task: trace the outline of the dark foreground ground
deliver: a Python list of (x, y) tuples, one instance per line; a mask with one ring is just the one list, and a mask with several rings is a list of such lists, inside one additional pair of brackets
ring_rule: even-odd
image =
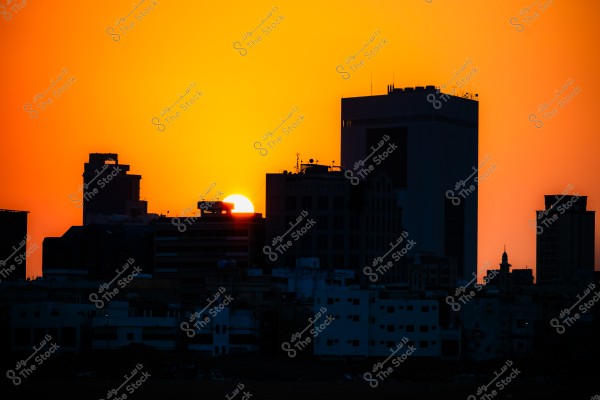
[[(387, 399), (441, 399), (448, 400), (473, 398), (468, 395), (476, 395), (476, 387), (468, 384), (426, 383), (401, 383), (395, 382), (385, 383), (374, 390), (363, 382), (311, 382), (289, 381), (246, 381), (244, 391), (248, 391), (252, 394), (251, 399), (280, 400), (317, 400), (326, 399), (330, 400)], [(82, 381), (68, 380), (38, 380), (29, 382), (21, 387), (3, 388), (1, 398), (9, 400), (25, 398), (52, 399), (106, 399), (106, 388), (116, 387), (122, 382), (93, 380)], [(162, 400), (217, 399), (227, 399), (239, 381), (204, 382), (149, 380), (131, 395), (123, 389), (114, 399), (126, 394), (128, 399)], [(589, 399), (594, 395), (600, 393), (599, 384), (589, 384), (587, 388), (580, 386), (549, 384), (519, 384), (515, 382), (493, 397), (488, 398), (505, 399)], [(244, 395), (240, 393), (233, 398), (241, 400)]]
[[(29, 398), (70, 400), (92, 399), (189, 400), (193, 399), (268, 400), (290, 400), (419, 399), (460, 400), (523, 399), (587, 399), (600, 394), (600, 379), (597, 372), (595, 357), (576, 361), (564, 355), (550, 355), (541, 360), (521, 359), (510, 360), (521, 373), (502, 390), (493, 395), (494, 384), (488, 388), (487, 397), (483, 394), (477, 395), (477, 388), (490, 382), (507, 360), (494, 360), (473, 364), (415, 358), (408, 358), (374, 389), (362, 377), (381, 358), (353, 360), (325, 360), (302, 358), (251, 356), (230, 356), (211, 358), (203, 358), (196, 355), (165, 357), (142, 349), (125, 353), (108, 353), (72, 356), (54, 355), (37, 368), (31, 375), (16, 385), (6, 375), (7, 370), (15, 368), (14, 357), (0, 359), (0, 400), (8, 400)], [(107, 391), (120, 387), (136, 365), (143, 365), (141, 371), (149, 373), (150, 377), (131, 394), (124, 385), (116, 396), (107, 397)], [(232, 393), (238, 384), (244, 384), (244, 392), (250, 392), (252, 396), (244, 398), (243, 392), (232, 398)], [(134, 382), (142, 375), (140, 371), (128, 384)]]

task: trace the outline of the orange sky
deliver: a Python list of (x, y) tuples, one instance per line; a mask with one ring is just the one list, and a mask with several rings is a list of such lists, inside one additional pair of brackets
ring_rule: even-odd
[[(247, 195), (254, 203), (256, 211), (264, 214), (265, 173), (293, 169), (297, 151), (305, 161), (312, 157), (326, 164), (340, 161), (340, 98), (385, 93), (393, 78), (396, 87), (445, 84), (468, 59), (470, 67), (454, 80), (465, 79), (463, 90), (480, 94), (480, 160), (488, 156), (498, 167), (479, 188), (479, 264), (498, 263), (505, 243), (513, 267), (535, 267), (535, 232), (527, 223), (543, 205), (543, 195), (561, 192), (570, 183), (574, 192), (589, 196), (588, 209), (600, 211), (600, 185), (593, 175), (600, 167), (595, 98), (600, 86), (596, 38), (600, 37), (600, 3), (583, 0), (540, 0), (521, 16), (520, 11), (534, 1), (458, 1), (442, 0), (251, 2), (144, 1), (141, 5), (121, 1), (92, 2), (88, 1), (49, 2), (14, 0), (10, 21), (0, 6), (0, 84), (3, 96), (0, 112), (0, 208), (29, 210), (30, 249), (36, 242), (40, 247), (28, 258), (28, 276), (41, 275), (41, 244), (44, 237), (62, 235), (70, 226), (82, 224), (81, 211), (67, 197), (81, 185), (83, 166), (90, 152), (118, 152), (121, 163), (131, 164), (131, 173), (142, 175), (142, 197), (149, 201), (149, 212), (176, 214), (195, 203), (214, 181), (216, 190)], [(253, 145), (292, 111), (304, 116), (303, 122), (264, 157)], [(371, 56), (347, 79), (335, 70), (352, 54), (356, 54), (377, 31), (378, 38), (365, 49)], [(548, 103), (567, 81), (570, 85), (549, 108), (559, 110), (538, 129), (528, 117), (544, 102)], [(176, 102), (188, 87), (197, 92), (181, 100), (195, 102), (167, 123), (160, 111)], [(256, 44), (247, 46), (244, 34), (257, 28), (253, 34)], [(59, 82), (35, 103), (33, 97), (50, 87), (52, 79)], [(386, 43), (375, 53), (372, 48), (385, 37)]]

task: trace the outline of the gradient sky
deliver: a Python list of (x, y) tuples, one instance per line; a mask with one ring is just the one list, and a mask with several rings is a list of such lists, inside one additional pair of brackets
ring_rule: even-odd
[[(599, 169), (596, 96), (600, 91), (597, 39), (600, 35), (600, 3), (583, 0), (519, 0), (497, 1), (453, 0), (250, 2), (145, 1), (141, 3), (114, 1), (77, 1), (53, 2), (30, 1), (13, 9), (11, 18), (0, 8), (0, 84), (3, 93), (0, 114), (0, 208), (29, 210), (30, 249), (37, 242), (39, 248), (28, 258), (28, 277), (41, 275), (41, 244), (44, 237), (62, 235), (70, 226), (82, 224), (82, 212), (68, 198), (82, 182), (83, 165), (91, 152), (118, 152), (120, 163), (132, 165), (130, 173), (142, 174), (142, 198), (149, 201), (148, 211), (173, 215), (196, 205), (199, 196), (212, 186), (226, 195), (238, 193), (249, 197), (264, 216), (265, 205), (265, 173), (293, 169), (298, 152), (303, 161), (313, 158), (324, 164), (340, 164), (340, 98), (384, 94), (392, 81), (396, 87), (443, 85), (468, 61), (469, 65), (445, 90), (463, 78), (463, 91), (480, 94), (480, 159), (488, 157), (498, 167), (479, 188), (479, 269), (487, 261), (496, 265), (506, 244), (513, 268), (535, 268), (535, 232), (528, 223), (543, 206), (544, 194), (560, 193), (571, 183), (574, 192), (589, 196), (587, 209), (600, 210), (600, 185), (596, 173)], [(302, 123), (264, 156), (253, 145), (292, 111), (304, 117)], [(169, 124), (159, 115), (189, 88), (193, 89), (178, 105), (195, 96), (196, 101)], [(360, 53), (365, 64), (348, 77), (335, 71), (349, 56), (357, 53), (374, 34), (378, 37)], [(548, 108), (557, 110), (538, 127), (528, 118), (566, 86), (568, 86)], [(250, 48), (243, 34), (258, 27), (252, 35), (257, 43)], [(51, 85), (51, 80), (59, 80), (39, 101), (33, 98)], [(387, 41), (376, 53), (372, 50), (383, 38)], [(155, 116), (166, 128), (153, 124)], [(596, 238), (596, 265), (600, 254)]]

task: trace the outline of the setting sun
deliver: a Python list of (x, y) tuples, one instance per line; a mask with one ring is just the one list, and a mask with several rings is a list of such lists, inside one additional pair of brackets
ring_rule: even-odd
[(226, 197), (223, 201), (226, 202), (233, 203), (234, 207), (231, 213), (254, 213), (254, 207), (251, 201), (246, 197), (242, 195), (237, 194), (233, 194)]

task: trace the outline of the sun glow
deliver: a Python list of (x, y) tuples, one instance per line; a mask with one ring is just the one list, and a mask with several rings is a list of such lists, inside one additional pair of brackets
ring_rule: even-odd
[(234, 203), (234, 207), (231, 213), (254, 213), (254, 207), (251, 201), (246, 197), (242, 195), (236, 194), (227, 196), (223, 201), (224, 202)]

